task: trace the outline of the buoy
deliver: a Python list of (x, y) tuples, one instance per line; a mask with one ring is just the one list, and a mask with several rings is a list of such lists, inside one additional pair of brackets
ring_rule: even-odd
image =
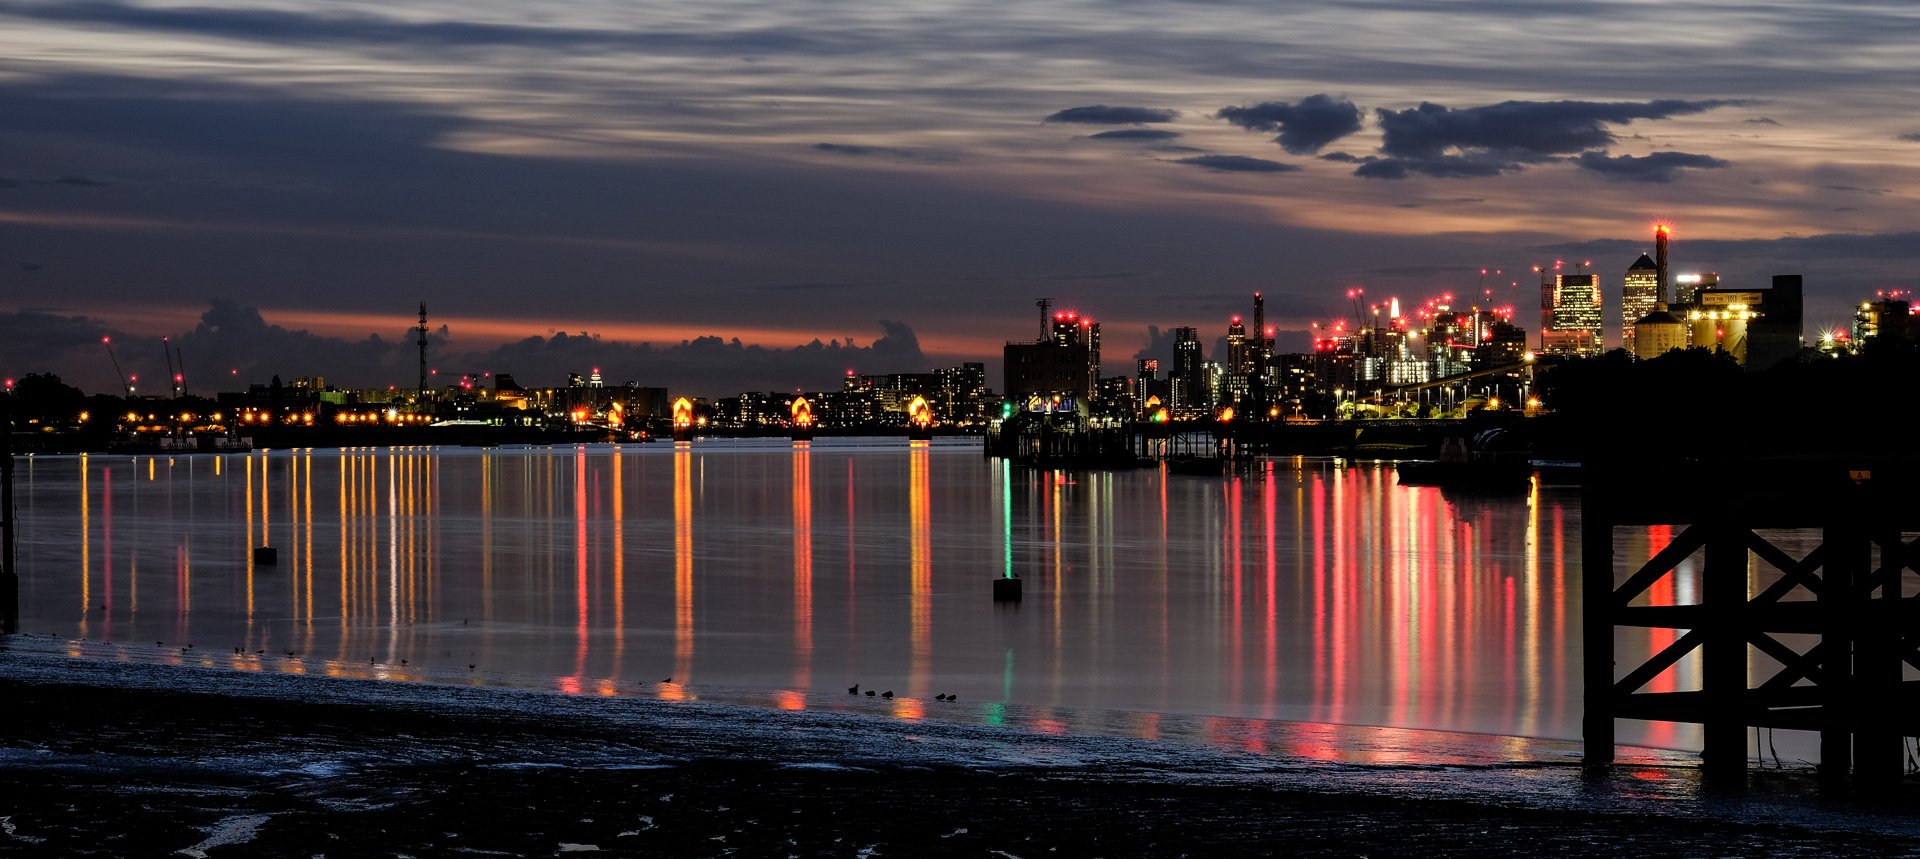
[(1002, 577), (993, 579), (992, 595), (994, 602), (1011, 601), (1016, 602), (1021, 600), (1022, 594), (1022, 588), (1021, 579), (1014, 577)]
[(277, 565), (277, 549), (273, 547), (264, 546), (253, 548), (253, 559), (254, 563), (262, 565)]

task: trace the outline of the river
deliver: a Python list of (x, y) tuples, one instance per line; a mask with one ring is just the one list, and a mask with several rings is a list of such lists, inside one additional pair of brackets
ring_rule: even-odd
[[(1581, 708), (1579, 499), (1577, 487), (1541, 485), (1514, 497), (1452, 496), (1436, 488), (1397, 485), (1391, 464), (1279, 457), (1224, 478), (1157, 471), (1033, 471), (983, 456), (975, 440), (821, 439), (809, 443), (762, 439), (614, 446), (280, 450), (228, 455), (27, 457), (18, 463), (22, 631), (120, 645), (117, 653), (242, 669), (732, 702), (787, 709), (878, 708), (899, 718), (1019, 723), (1042, 732), (1103, 732), (1155, 738), (1167, 717), (1208, 717), (1237, 743), (1258, 747), (1267, 721), (1425, 729), (1511, 737), (1578, 739)], [(1697, 750), (1695, 727), (1622, 721), (1621, 743)], [(1672, 536), (1664, 527), (1617, 532), (1620, 563), (1646, 559)], [(1697, 600), (1691, 561), (1648, 595), (1654, 603)], [(1620, 662), (1661, 649), (1673, 634), (1621, 631)], [(1652, 683), (1654, 691), (1696, 686), (1698, 661), (1688, 658)], [(1019, 576), (1025, 598), (996, 604), (992, 580)], [(275, 549), (275, 563), (255, 562), (253, 548)]]

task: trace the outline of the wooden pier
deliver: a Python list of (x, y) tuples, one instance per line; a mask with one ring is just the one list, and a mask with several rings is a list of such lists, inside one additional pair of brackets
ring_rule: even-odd
[[(1920, 462), (1828, 458), (1590, 464), (1583, 485), (1583, 594), (1586, 762), (1607, 765), (1614, 757), (1616, 718), (1701, 724), (1704, 732), (1703, 769), (1710, 781), (1743, 782), (1751, 728), (1818, 732), (1822, 781), (1874, 793), (1897, 785), (1905, 775), (1907, 737), (1920, 736), (1920, 681), (1906, 678), (1920, 667), (1920, 602), (1911, 593), (1920, 562), (1920, 507), (1912, 493)], [(1678, 526), (1671, 542), (1647, 559), (1616, 567), (1615, 530), (1657, 524)], [(1615, 632), (1620, 626), (1672, 630), (1672, 642), (1643, 662), (1616, 663)], [(1644, 596), (1696, 556), (1701, 599), (1692, 605), (1651, 605)], [(1647, 692), (1649, 683), (1695, 652), (1700, 653), (1699, 689)], [(1776, 546), (1778, 531), (1802, 531), (1799, 542), (1818, 541), (1800, 558)]]
[(1192, 465), (1218, 464), (1222, 472), (1233, 464), (1265, 456), (1330, 456), (1384, 459), (1434, 459), (1443, 440), (1493, 426), (1517, 425), (1518, 417), (1492, 416), (1482, 419), (1422, 419), (1310, 421), (1185, 419), (1164, 423), (1148, 421), (1102, 424), (1069, 414), (1022, 414), (997, 423), (987, 434), (984, 454), (1039, 467), (1131, 467), (1164, 461)]

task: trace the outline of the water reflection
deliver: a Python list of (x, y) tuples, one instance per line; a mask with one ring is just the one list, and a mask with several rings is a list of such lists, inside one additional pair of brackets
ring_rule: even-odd
[(811, 685), (813, 650), (813, 551), (811, 443), (803, 440), (794, 442), (792, 462), (793, 602), (793, 687), (801, 697)]
[[(752, 701), (773, 707), (887, 712), (901, 717), (996, 721), (1037, 731), (1108, 730), (1149, 737), (1177, 734), (1255, 750), (1339, 758), (1339, 729), (1275, 730), (1268, 719), (1574, 738), (1578, 733), (1578, 499), (1537, 488), (1525, 499), (1451, 498), (1437, 489), (1397, 486), (1390, 467), (1280, 458), (1232, 478), (1204, 479), (1153, 471), (1076, 474), (1020, 470), (965, 445), (819, 441), (772, 444), (693, 443), (499, 450), (417, 449), (263, 452), (225, 457), (33, 458), (23, 474), (23, 623), (32, 631), (121, 643), (229, 667), (438, 681), (523, 683), (575, 692)], [(1685, 746), (1698, 743), (1693, 728), (1622, 723), (1622, 740)], [(1621, 537), (1621, 558), (1648, 558), (1673, 536), (1653, 528)], [(1664, 648), (1673, 633), (1621, 633), (1620, 662)], [(1649, 594), (1653, 602), (1693, 600), (1690, 566)], [(1022, 604), (993, 604), (990, 580), (1013, 574), (1026, 582)], [(1693, 689), (1698, 665), (1684, 660), (1651, 689)], [(891, 700), (846, 694), (851, 684), (898, 693)], [(280, 564), (255, 563), (255, 546), (278, 547)]]
[(687, 698), (685, 684), (692, 682), (694, 645), (694, 571), (692, 442), (676, 442), (673, 454), (673, 473), (674, 577), (673, 581), (674, 629), (674, 672), (661, 685), (660, 694), (664, 697), (677, 700)]

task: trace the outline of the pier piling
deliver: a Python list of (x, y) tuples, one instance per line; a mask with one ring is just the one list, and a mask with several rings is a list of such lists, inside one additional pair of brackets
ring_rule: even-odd
[[(1710, 782), (1739, 785), (1745, 778), (1749, 728), (1818, 731), (1822, 783), (1875, 794), (1897, 786), (1905, 774), (1905, 738), (1920, 736), (1920, 680), (1905, 679), (1908, 665), (1920, 670), (1920, 596), (1903, 596), (1920, 555), (1902, 534), (1920, 531), (1920, 512), (1905, 494), (1920, 472), (1920, 462), (1790, 461), (1696, 462), (1662, 471), (1660, 481), (1636, 486), (1623, 476), (1639, 473), (1616, 463), (1588, 463), (1583, 484), (1584, 760), (1593, 766), (1614, 760), (1616, 718), (1696, 723), (1703, 727), (1703, 769)], [(1622, 579), (1613, 548), (1615, 529), (1659, 524), (1680, 526), (1671, 542)], [(1621, 627), (1672, 630), (1673, 642), (1642, 661), (1616, 664), (1615, 632)], [(1645, 598), (1650, 588), (1686, 566), (1700, 578), (1698, 603), (1657, 606)], [(1645, 687), (1698, 651), (1699, 689), (1653, 692)], [(1776, 545), (1779, 530), (1818, 534), (1816, 547), (1798, 558)]]

